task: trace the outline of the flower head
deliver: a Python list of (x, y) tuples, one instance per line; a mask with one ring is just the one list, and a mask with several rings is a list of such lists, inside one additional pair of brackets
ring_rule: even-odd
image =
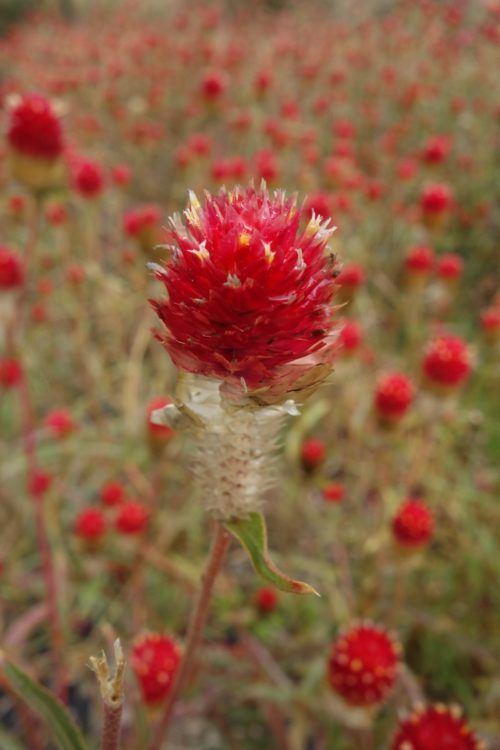
[(265, 188), (236, 188), (229, 192), (223, 189), (216, 195), (206, 194), (203, 206), (193, 194), (183, 223), (178, 215), (172, 219), (173, 254), (163, 269), (157, 270), (157, 276), (165, 285), (169, 297), (152, 303), (166, 328), (166, 333), (159, 336), (177, 367), (185, 371), (238, 383), (249, 389), (265, 389), (285, 380), (290, 389), (313, 367), (323, 364), (329, 372), (331, 359), (332, 310), (330, 304), (334, 290), (333, 259), (325, 253), (332, 228), (314, 216), (302, 231), (300, 224), (303, 211), (297, 207), (295, 198), (288, 198), (280, 191), (269, 194)]
[(493, 340), (500, 336), (500, 305), (485, 308), (480, 315), (480, 322), (481, 328), (487, 337)]
[(90, 507), (82, 510), (78, 515), (75, 521), (75, 525), (74, 529), (77, 536), (84, 541), (94, 543), (100, 540), (106, 532), (106, 524), (104, 516), (102, 512), (99, 508)]
[(160, 224), (161, 214), (161, 210), (157, 205), (151, 204), (146, 204), (131, 209), (126, 212), (124, 216), (123, 224), (125, 232), (130, 236), (135, 237), (139, 236), (145, 230), (156, 228)]
[(301, 460), (303, 467), (306, 471), (312, 471), (321, 465), (325, 460), (327, 454), (326, 447), (323, 441), (317, 438), (307, 438), (302, 444), (300, 454)]
[(261, 614), (267, 614), (273, 611), (277, 607), (279, 600), (278, 591), (272, 587), (262, 587), (255, 593), (255, 605)]
[(77, 424), (68, 410), (63, 408), (52, 410), (45, 418), (44, 423), (52, 437), (60, 439), (64, 438), (73, 432), (77, 429)]
[(56, 159), (61, 155), (63, 148), (63, 134), (60, 119), (56, 112), (52, 103), (42, 96), (37, 94), (28, 94), (16, 100), (11, 110), (7, 127), (7, 139), (11, 148), (17, 152), (37, 158)]
[(428, 380), (439, 385), (453, 388), (462, 385), (467, 379), (472, 368), (471, 354), (465, 342), (460, 337), (453, 335), (442, 335), (430, 342), (425, 352), (422, 367), (424, 373)]
[(217, 70), (207, 71), (203, 78), (200, 85), (200, 92), (206, 101), (215, 101), (220, 99), (224, 93), (227, 87), (227, 80), (225, 74)]
[(424, 214), (431, 215), (439, 215), (449, 210), (453, 203), (453, 194), (448, 185), (440, 183), (435, 183), (425, 187), (421, 194), (420, 201), (421, 208)]
[(401, 721), (391, 746), (391, 750), (436, 750), (440, 748), (448, 750), (481, 750), (484, 746), (468, 726), (462, 715), (460, 708), (455, 706), (449, 707), (440, 704), (431, 706), (418, 708), (407, 718)]
[(392, 529), (395, 540), (403, 547), (415, 548), (424, 546), (430, 539), (432, 535), (434, 527), (434, 520), (432, 512), (422, 500), (415, 498), (409, 498), (402, 503), (392, 521)]
[(443, 255), (437, 262), (437, 271), (438, 275), (444, 282), (452, 282), (457, 280), (462, 275), (464, 266), (462, 258), (458, 255), (453, 253)]
[(358, 349), (358, 348), (362, 342), (363, 334), (361, 326), (356, 320), (345, 320), (343, 325), (339, 333), (338, 341), (339, 345), (339, 350), (344, 353), (351, 353)]
[(331, 687), (349, 704), (355, 706), (373, 706), (383, 702), (395, 684), (399, 665), (401, 648), (383, 627), (367, 623), (349, 629), (340, 634), (333, 646), (329, 661), (328, 677)]
[(346, 288), (350, 291), (355, 291), (365, 282), (365, 272), (362, 266), (356, 262), (343, 266), (341, 273), (337, 277), (337, 282), (340, 287)]
[(376, 411), (381, 418), (392, 422), (400, 419), (407, 413), (413, 401), (415, 395), (415, 391), (412, 382), (407, 376), (402, 373), (395, 372), (384, 375), (377, 383), (374, 400)]
[(426, 245), (416, 245), (408, 250), (405, 259), (405, 268), (408, 273), (412, 275), (416, 274), (421, 275), (425, 275), (429, 274), (433, 267), (434, 263), (434, 254), (432, 249)]
[(141, 533), (146, 529), (149, 518), (148, 510), (140, 503), (132, 501), (128, 501), (121, 504), (118, 511), (115, 524), (118, 531), (125, 535), (132, 535)]
[(25, 274), (23, 264), (18, 255), (5, 246), (0, 246), (0, 291), (6, 291), (20, 287), (23, 283)]
[(181, 658), (180, 650), (174, 639), (164, 634), (152, 633), (143, 636), (136, 640), (133, 647), (131, 657), (131, 665), (140, 686), (143, 699), (146, 704), (153, 705), (160, 703), (166, 698), (171, 689)]
[(126, 497), (126, 491), (122, 484), (116, 481), (110, 481), (103, 485), (100, 491), (100, 500), (105, 506), (112, 507), (122, 504)]
[(422, 147), (421, 160), (428, 164), (438, 164), (445, 160), (451, 151), (452, 145), (451, 137), (445, 135), (431, 136)]
[(323, 487), (322, 492), (323, 497), (325, 501), (329, 503), (336, 504), (340, 503), (344, 500), (345, 494), (345, 486), (342, 484), (332, 482)]
[(104, 176), (103, 171), (99, 163), (89, 159), (77, 158), (73, 161), (72, 168), (72, 180), (75, 190), (81, 195), (86, 198), (93, 198), (98, 196), (102, 191), (104, 187)]
[(37, 469), (31, 476), (28, 483), (28, 488), (30, 493), (33, 497), (40, 498), (50, 489), (53, 478), (51, 474), (41, 469)]
[(7, 388), (15, 387), (21, 382), (23, 373), (22, 367), (19, 361), (14, 358), (0, 358), (0, 386)]

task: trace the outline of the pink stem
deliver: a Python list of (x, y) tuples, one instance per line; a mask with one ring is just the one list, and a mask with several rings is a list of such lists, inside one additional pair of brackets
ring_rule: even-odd
[(150, 750), (160, 750), (167, 734), (175, 704), (183, 690), (190, 675), (192, 664), (202, 637), (203, 630), (207, 620), (215, 581), (220, 570), (229, 547), (231, 538), (229, 532), (221, 525), (217, 524), (212, 546), (203, 577), (201, 587), (192, 610), (184, 654), (177, 676), (164, 708), (162, 716), (157, 726)]
[(67, 693), (68, 681), (63, 659), (64, 647), (64, 637), (62, 623), (59, 610), (56, 575), (48, 532), (46, 528), (42, 498), (32, 491), (32, 484), (38, 469), (36, 454), (35, 423), (32, 404), (26, 376), (23, 370), (20, 386), (20, 394), (23, 418), (23, 442), (27, 465), (28, 480), (30, 487), (30, 492), (33, 502), (38, 549), (42, 566), (42, 572), (45, 583), (53, 653), (56, 664), (56, 677), (57, 693), (63, 702), (67, 702)]
[(119, 703), (113, 704), (106, 702), (104, 704), (104, 719), (101, 746), (102, 750), (118, 750), (119, 746), (121, 730), (121, 720), (123, 705), (121, 701)]

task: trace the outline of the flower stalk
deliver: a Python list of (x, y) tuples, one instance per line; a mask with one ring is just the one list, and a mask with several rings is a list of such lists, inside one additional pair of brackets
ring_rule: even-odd
[(216, 523), (211, 550), (209, 555), (199, 591), (192, 609), (183, 657), (174, 684), (165, 704), (161, 718), (156, 729), (150, 750), (160, 750), (168, 732), (175, 705), (186, 685), (189, 679), (195, 658), (209, 613), (216, 578), (221, 569), (232, 538), (228, 532), (221, 524)]

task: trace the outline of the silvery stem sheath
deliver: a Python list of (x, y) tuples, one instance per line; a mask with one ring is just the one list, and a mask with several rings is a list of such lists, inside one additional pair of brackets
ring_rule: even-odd
[(190, 419), (195, 443), (194, 470), (206, 509), (216, 518), (223, 521), (243, 517), (260, 510), (267, 490), (272, 486), (275, 476), (276, 453), (280, 432), (287, 414), (298, 414), (294, 401), (288, 401), (281, 405), (264, 406), (258, 405), (249, 398), (233, 395), (219, 380), (200, 376), (184, 375), (179, 380), (176, 402), (155, 413), (155, 421), (171, 424), (171, 420), (182, 414)]

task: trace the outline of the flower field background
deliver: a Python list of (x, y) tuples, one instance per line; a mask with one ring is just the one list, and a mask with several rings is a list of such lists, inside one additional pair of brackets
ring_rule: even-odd
[[(121, 742), (123, 750), (154, 748), (154, 729), (180, 661), (189, 613), (204, 567), (212, 521), (193, 475), (196, 457), (188, 429), (151, 423), (151, 413), (175, 398), (177, 371), (152, 331), (162, 329), (149, 300), (162, 298), (161, 265), (172, 252), (166, 218), (185, 209), (189, 195), (254, 183), (298, 193), (305, 226), (317, 231), (328, 217), (337, 228), (329, 244), (336, 258), (334, 371), (286, 423), (279, 442), (276, 484), (263, 497), (272, 557), (279, 567), (313, 585), (321, 596), (292, 596), (258, 579), (243, 548), (233, 541), (215, 588), (212, 610), (188, 683), (177, 703), (165, 748), (320, 750), (468, 750), (500, 747), (500, 435), (499, 70), (500, 6), (494, 2), (296, 3), (121, 2), (77, 6), (69, 17), (50, 5), (7, 29), (0, 41), (0, 527), (0, 749), (51, 749), (46, 719), (2, 664), (14, 665), (66, 701), (90, 748), (99, 747), (102, 701), (88, 660), (120, 639), (127, 660)], [(426, 736), (410, 736), (400, 718), (422, 703), (437, 705)], [(344, 662), (342, 634), (367, 627)], [(462, 706), (471, 732), (455, 709), (440, 706)]]

